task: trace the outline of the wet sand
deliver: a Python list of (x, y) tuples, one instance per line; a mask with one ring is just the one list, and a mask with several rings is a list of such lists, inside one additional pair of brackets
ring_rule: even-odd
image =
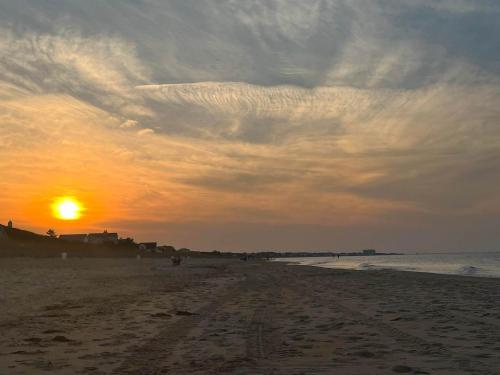
[(285, 265), (281, 263), (193, 259), (179, 267), (172, 267), (166, 260), (156, 259), (1, 259), (0, 267), (0, 374), (343, 374), (500, 374), (500, 279), (473, 278), (392, 271), (349, 271)]

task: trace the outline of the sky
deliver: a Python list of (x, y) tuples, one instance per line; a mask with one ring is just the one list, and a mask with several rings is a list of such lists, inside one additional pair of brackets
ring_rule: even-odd
[[(49, 227), (61, 233), (117, 231), (121, 236), (202, 250), (356, 250), (367, 248), (396, 251), (479, 251), (500, 250), (500, 3), (496, 0), (203, 0), (0, 0), (0, 222), (13, 219), (16, 226), (44, 233)], [(86, 206), (82, 220), (67, 222), (51, 217), (50, 203), (59, 196), (75, 196)]]

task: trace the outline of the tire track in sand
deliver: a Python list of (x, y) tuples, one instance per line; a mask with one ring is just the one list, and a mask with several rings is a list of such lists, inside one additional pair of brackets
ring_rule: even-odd
[(127, 355), (127, 359), (112, 373), (117, 374), (127, 374), (150, 375), (173, 373), (168, 364), (168, 360), (177, 345), (189, 335), (190, 331), (199, 326), (205, 321), (213, 319), (216, 314), (224, 310), (224, 306), (236, 298), (246, 298), (250, 293), (258, 294), (255, 305), (246, 307), (254, 310), (247, 332), (246, 337), (248, 363), (253, 369), (259, 360), (265, 357), (265, 351), (268, 341), (265, 336), (265, 332), (269, 327), (269, 310), (270, 303), (275, 297), (275, 293), (269, 294), (273, 291), (276, 292), (276, 287), (267, 288), (277, 281), (272, 275), (258, 271), (254, 273), (245, 273), (245, 279), (233, 286), (230, 290), (194, 312), (193, 315), (185, 316), (169, 324), (156, 335), (142, 344), (131, 348)]
[(116, 369), (112, 372), (115, 374), (126, 374), (149, 375), (163, 374), (168, 373), (169, 368), (165, 366), (165, 358), (168, 358), (177, 344), (188, 335), (189, 332), (203, 321), (209, 318), (217, 312), (218, 308), (232, 299), (240, 293), (240, 288), (239, 284), (229, 291), (201, 308), (195, 311), (190, 315), (185, 316), (169, 324), (154, 337), (150, 339), (145, 343), (131, 348), (127, 355), (127, 359)]

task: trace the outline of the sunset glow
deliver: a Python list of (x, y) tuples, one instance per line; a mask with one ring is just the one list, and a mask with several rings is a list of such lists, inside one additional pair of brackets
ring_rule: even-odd
[(83, 209), (82, 204), (72, 197), (63, 197), (57, 199), (52, 206), (52, 210), (54, 217), (55, 217), (61, 220), (77, 220), (81, 217)]
[[(495, 248), (500, 241), (497, 223), (500, 219), (500, 130), (500, 28), (500, 3), (492, 0), (384, 0), (362, 1), (329, 0), (212, 1), (62, 1), (3, 1), (0, 12), (0, 64), (0, 223), (10, 221), (44, 234), (49, 226), (62, 234), (108, 230), (143, 241), (152, 240), (205, 250), (302, 249), (344, 249), (375, 248), (446, 251)], [(50, 207), (59, 197), (78, 197), (65, 203)]]
[(0, 0), (0, 328), (0, 374), (32, 375), (43, 371), (73, 373), (258, 373), (359, 374), (500, 374), (500, 303), (500, 218), (500, 0)]

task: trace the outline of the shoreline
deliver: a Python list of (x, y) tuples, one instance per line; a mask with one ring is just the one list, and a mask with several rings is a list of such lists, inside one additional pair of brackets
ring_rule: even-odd
[(500, 253), (443, 254), (437, 255), (433, 254), (429, 255), (405, 255), (396, 257), (390, 256), (379, 257), (375, 256), (335, 258), (334, 259), (326, 257), (316, 259), (302, 258), (280, 259), (276, 258), (272, 261), (295, 265), (301, 265), (329, 269), (346, 269), (360, 271), (412, 272), (421, 273), (427, 273), (439, 275), (450, 275), (463, 277), (496, 278), (500, 278)]
[(405, 270), (400, 270), (387, 268), (371, 269), (361, 269), (341, 268), (325, 267), (309, 265), (300, 264), (289, 262), (283, 262), (279, 262), (291, 266), (297, 266), (316, 269), (318, 268), (327, 270), (340, 271), (366, 272), (371, 273), (385, 272), (407, 274), (407, 273), (416, 274), (426, 274), (432, 276), (442, 276), (455, 278), (476, 279), (494, 279), (500, 281), (500, 276), (474, 275), (464, 275), (445, 273), (441, 273), (425, 271)]
[(3, 308), (0, 312), (0, 373), (19, 374), (67, 373), (90, 374), (133, 374), (137, 373), (198, 374), (320, 374), (363, 375), (400, 373), (421, 374), (495, 374), (500, 365), (500, 279), (399, 271), (360, 272), (311, 266), (291, 267), (285, 263), (218, 259), (191, 259), (180, 267), (172, 267), (168, 259), (72, 258), (67, 260), (18, 258), (0, 261), (0, 282), (7, 287), (0, 296)]

